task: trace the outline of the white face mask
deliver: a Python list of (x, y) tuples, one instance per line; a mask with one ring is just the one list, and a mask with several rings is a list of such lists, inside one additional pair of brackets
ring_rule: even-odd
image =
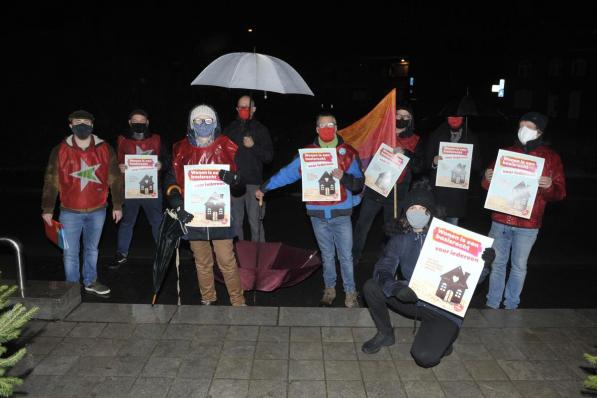
[(538, 136), (538, 131), (536, 130), (531, 129), (526, 126), (524, 126), (519, 129), (518, 134), (518, 138), (520, 142), (524, 145), (528, 142), (537, 138)]

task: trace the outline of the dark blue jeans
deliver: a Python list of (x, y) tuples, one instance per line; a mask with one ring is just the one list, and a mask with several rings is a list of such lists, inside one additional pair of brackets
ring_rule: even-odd
[(126, 256), (128, 253), (133, 234), (133, 231), (141, 206), (144, 210), (147, 218), (151, 226), (154, 240), (157, 241), (159, 232), (159, 228), (163, 215), (162, 200), (161, 196), (155, 199), (125, 199), (123, 209), (123, 215), (118, 232), (117, 252)]

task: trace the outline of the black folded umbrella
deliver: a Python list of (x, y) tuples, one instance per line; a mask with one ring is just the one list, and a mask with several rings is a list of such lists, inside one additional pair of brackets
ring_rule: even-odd
[[(151, 305), (155, 304), (157, 297), (174, 252), (178, 247), (181, 237), (187, 233), (187, 229), (185, 225), (179, 221), (174, 211), (170, 210), (166, 210), (160, 226), (159, 233), (153, 266), (153, 277), (154, 293)], [(180, 290), (179, 283), (177, 280), (178, 298), (180, 303)], [(177, 274), (178, 272), (178, 264), (177, 266)]]

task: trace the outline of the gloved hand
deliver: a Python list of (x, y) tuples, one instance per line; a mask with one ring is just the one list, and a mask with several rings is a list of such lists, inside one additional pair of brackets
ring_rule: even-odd
[(406, 285), (400, 285), (394, 289), (393, 294), (398, 300), (404, 303), (414, 303), (418, 300), (418, 296), (416, 294), (411, 288)]
[(183, 206), (179, 206), (175, 209), (178, 220), (184, 224), (186, 224), (192, 221), (194, 217), (193, 214), (190, 213), (184, 210)]
[(235, 186), (239, 184), (240, 180), (240, 176), (236, 173), (222, 169), (222, 170), (219, 171), (218, 175), (221, 180), (227, 184), (231, 186)]
[(491, 265), (495, 259), (496, 255), (495, 250), (491, 247), (487, 247), (482, 254), (482, 257), (481, 257), (484, 261), (484, 265), (487, 267), (491, 266)]

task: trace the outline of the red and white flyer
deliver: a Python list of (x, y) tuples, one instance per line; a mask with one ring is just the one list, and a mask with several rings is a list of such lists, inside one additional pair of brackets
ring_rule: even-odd
[(125, 154), (125, 164), (126, 168), (124, 177), (125, 181), (125, 199), (150, 199), (157, 198), (159, 190), (158, 181), (158, 171), (157, 167), (158, 159), (157, 155), (141, 155)]
[(419, 299), (464, 318), (485, 263), (481, 257), (484, 250), (493, 244), (493, 239), (434, 218), (430, 226), (412, 276), (409, 283), (409, 287), (414, 290)]
[(218, 174), (220, 170), (229, 170), (229, 164), (204, 164), (200, 165), (184, 165), (184, 172), (185, 177), (184, 186), (184, 206), (185, 210), (194, 216), (193, 220), (185, 225), (193, 227), (229, 227), (231, 210), (230, 189), (226, 183), (220, 179)]
[(336, 148), (306, 148), (304, 149), (299, 149), (299, 153), (301, 165), (302, 183), (302, 201), (316, 201), (320, 202), (329, 201), (339, 201), (341, 197), (340, 186), (339, 180), (332, 176), (332, 171), (338, 167)]
[(389, 145), (382, 143), (375, 154), (365, 172), (365, 185), (377, 192), (385, 197), (389, 194), (408, 163), (410, 158), (400, 153), (395, 153)]
[(473, 144), (466, 144), (447, 142), (440, 142), (438, 155), (441, 157), (437, 165), (435, 186), (462, 189), (469, 189), (470, 175), (472, 162)]

